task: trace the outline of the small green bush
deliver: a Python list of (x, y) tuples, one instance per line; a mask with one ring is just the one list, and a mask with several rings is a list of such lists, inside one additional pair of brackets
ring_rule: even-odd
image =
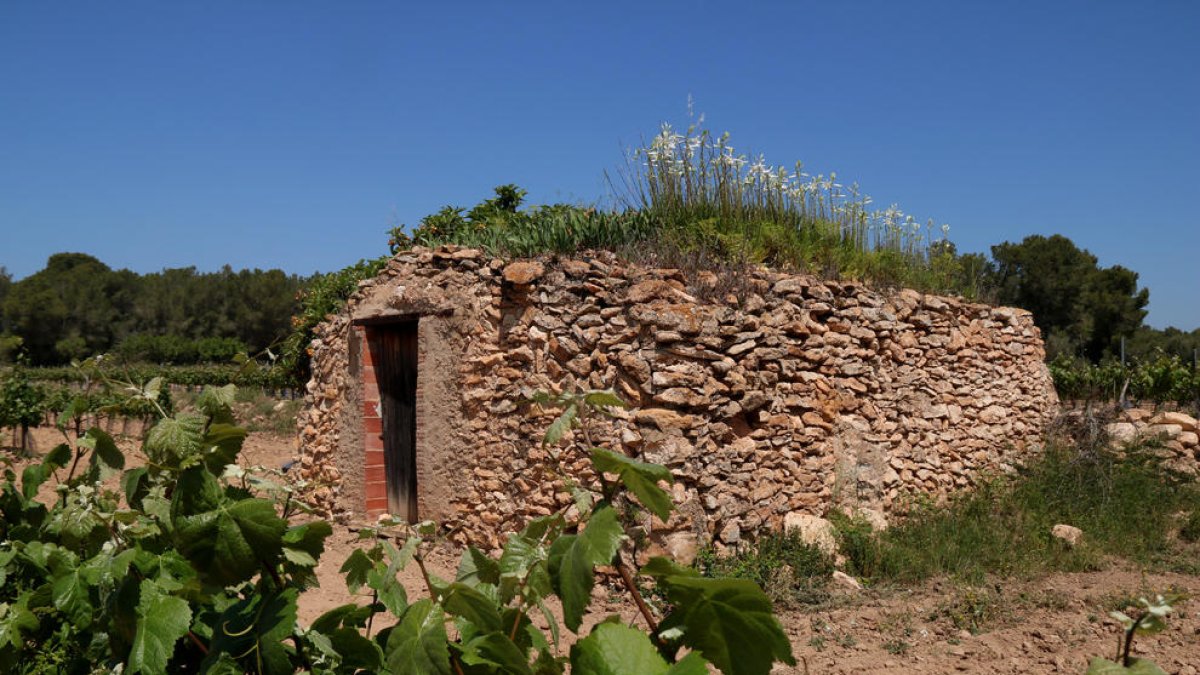
[(1185, 520), (1179, 534), (1182, 540), (1192, 543), (1200, 542), (1200, 505), (1192, 510)]
[(809, 604), (821, 601), (828, 596), (825, 588), (834, 568), (833, 560), (816, 546), (804, 542), (796, 531), (781, 533), (769, 533), (752, 542), (739, 547), (731, 553), (720, 554), (713, 548), (703, 549), (696, 563), (705, 576), (746, 579), (758, 583), (775, 602)]
[[(987, 574), (1029, 574), (1051, 570), (1076, 571), (1096, 567), (1102, 555), (1114, 555), (1148, 563), (1171, 549), (1170, 532), (1176, 521), (1174, 514), (1199, 502), (1196, 486), (1165, 469), (1149, 448), (1131, 448), (1122, 453), (1053, 444), (1014, 477), (990, 479), (940, 505), (925, 501), (911, 505), (906, 517), (884, 532), (874, 534), (865, 523), (841, 516), (833, 519), (850, 573), (870, 579), (909, 582), (943, 574), (978, 582)], [(1082, 528), (1085, 542), (1074, 549), (1051, 537), (1050, 529), (1059, 522)]]

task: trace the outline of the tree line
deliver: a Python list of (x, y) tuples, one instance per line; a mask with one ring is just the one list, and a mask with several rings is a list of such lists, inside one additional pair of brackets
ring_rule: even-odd
[(49, 258), (44, 269), (16, 282), (7, 271), (0, 267), (0, 361), (24, 354), (33, 365), (57, 365), (94, 354), (117, 352), (132, 359), (164, 363), (190, 363), (225, 360), (238, 351), (255, 352), (266, 348), (289, 334), (291, 316), (297, 308), (297, 296), (307, 279), (275, 269), (234, 270), (227, 265), (217, 272), (200, 272), (194, 267), (168, 269), (143, 275), (125, 269), (115, 270), (91, 255), (80, 253), (56, 253)]
[(1121, 359), (1123, 344), (1125, 361), (1146, 362), (1166, 355), (1190, 364), (1200, 346), (1200, 328), (1187, 332), (1176, 328), (1156, 329), (1144, 324), (1151, 291), (1138, 287), (1138, 273), (1122, 266), (1100, 267), (1095, 255), (1076, 246), (1068, 237), (1032, 235), (1017, 243), (1006, 242), (992, 247), (992, 259), (986, 266), (990, 299), (999, 304), (1019, 307), (1030, 310), (1045, 339), (1048, 360), (1070, 358), (1096, 363)]

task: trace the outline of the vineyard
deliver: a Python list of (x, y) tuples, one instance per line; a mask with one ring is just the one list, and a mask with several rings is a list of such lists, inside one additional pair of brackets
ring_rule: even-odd
[(1097, 364), (1061, 357), (1050, 362), (1048, 366), (1060, 399), (1064, 401), (1097, 402), (1122, 400), (1158, 406), (1172, 403), (1182, 408), (1200, 406), (1200, 372), (1194, 363), (1186, 363), (1177, 356), (1164, 356), (1149, 360), (1126, 365), (1111, 361)]
[[(197, 392), (206, 387), (220, 387), (232, 384), (248, 389), (258, 389), (275, 398), (296, 399), (300, 391), (294, 377), (279, 368), (262, 367), (242, 357), (234, 363), (181, 366), (140, 364), (115, 366), (95, 357), (69, 366), (36, 368), (17, 365), (0, 371), (0, 432), (11, 428), (17, 436), (14, 446), (28, 450), (28, 430), (39, 425), (56, 426), (66, 417), (79, 419), (75, 426), (78, 433), (87, 425), (101, 426), (111, 431), (112, 424), (119, 421), (124, 429), (131, 420), (147, 426), (160, 414), (171, 414), (174, 410), (172, 391)], [(153, 401), (130, 394), (152, 384), (156, 387), (157, 398)]]
[[(234, 386), (204, 388), (191, 411), (172, 413), (161, 406), (161, 379), (129, 394), (156, 409), (156, 422), (142, 441), (146, 465), (129, 467), (113, 438), (102, 430), (70, 431), (78, 405), (70, 404), (59, 419), (63, 442), (20, 473), (6, 468), (0, 491), (0, 671), (13, 672), (401, 673), (595, 673), (635, 672), (683, 675), (707, 673), (709, 664), (726, 673), (767, 673), (776, 661), (795, 664), (791, 647), (765, 593), (750, 580), (709, 578), (661, 557), (635, 568), (637, 543), (627, 535), (645, 508), (665, 519), (675, 507), (660, 482), (671, 482), (669, 470), (599, 448), (590, 449), (594, 474), (573, 484), (575, 516), (560, 512), (533, 520), (494, 557), (469, 547), (451, 581), (429, 574), (424, 557), (444, 535), (435, 524), (384, 522), (361, 531), (361, 542), (340, 568), (351, 594), (367, 588), (372, 602), (342, 604), (305, 626), (297, 622), (298, 597), (317, 582), (315, 571), (333, 527), (312, 517), (289, 485), (237, 466), (246, 432), (233, 423)], [(608, 620), (589, 626), (583, 624), (601, 566), (617, 570), (650, 631)], [(545, 434), (544, 446), (557, 453), (568, 430), (620, 403), (611, 393), (592, 392), (573, 399), (543, 399), (565, 410)], [(411, 564), (421, 569), (426, 597), (411, 599), (396, 575)], [(647, 601), (668, 601), (669, 610), (654, 613)], [(564, 630), (579, 635), (567, 651)], [(558, 615), (546, 605), (552, 597), (562, 608)]]

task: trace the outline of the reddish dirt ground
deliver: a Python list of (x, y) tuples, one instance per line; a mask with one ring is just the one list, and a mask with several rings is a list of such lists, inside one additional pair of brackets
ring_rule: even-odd
[[(943, 579), (908, 588), (872, 589), (839, 593), (819, 606), (784, 610), (779, 613), (800, 664), (795, 667), (778, 666), (776, 673), (880, 674), (885, 673), (1082, 673), (1092, 655), (1112, 657), (1116, 649), (1117, 627), (1106, 615), (1124, 599), (1170, 588), (1186, 591), (1195, 599), (1179, 604), (1161, 635), (1138, 638), (1134, 653), (1152, 658), (1169, 673), (1200, 675), (1200, 577), (1164, 572), (1146, 572), (1116, 560), (1103, 571), (1073, 574), (1057, 574), (1034, 580), (1001, 580), (975, 589)], [(338, 570), (359, 540), (354, 528), (336, 525), (317, 570), (319, 587), (308, 590), (300, 598), (300, 621), (307, 623), (334, 606), (353, 601)], [(277, 468), (296, 456), (293, 438), (253, 432), (246, 441), (241, 464)], [(614, 613), (636, 623), (637, 613), (618, 591), (598, 587), (585, 627)], [(438, 549), (427, 556), (431, 573), (452, 578), (458, 552)], [(62, 438), (52, 429), (35, 429), (35, 450), (45, 453)], [(415, 565), (400, 576), (411, 597), (420, 597), (425, 590)], [(131, 467), (145, 461), (132, 438), (120, 438)], [(53, 497), (53, 486), (43, 486), (43, 498)]]

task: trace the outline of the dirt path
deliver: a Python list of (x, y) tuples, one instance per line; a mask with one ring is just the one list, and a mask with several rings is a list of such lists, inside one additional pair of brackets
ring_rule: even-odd
[[(1167, 573), (1145, 573), (1124, 563), (1113, 562), (1107, 570), (1075, 574), (1058, 574), (1032, 581), (1006, 580), (976, 588), (945, 581), (927, 583), (915, 588), (879, 589), (839, 593), (821, 606), (779, 612), (801, 666), (776, 668), (777, 673), (847, 674), (862, 675), (889, 673), (1082, 673), (1093, 655), (1113, 656), (1118, 630), (1107, 614), (1140, 595), (1173, 587), (1188, 592), (1194, 599), (1179, 606), (1162, 635), (1138, 638), (1134, 653), (1151, 657), (1169, 673), (1200, 675), (1200, 577)], [(368, 598), (351, 596), (338, 569), (361, 542), (353, 528), (336, 525), (317, 570), (319, 585), (300, 596), (299, 619), (307, 624), (326, 610), (348, 602), (366, 602)], [(293, 438), (254, 432), (246, 440), (241, 465), (278, 468), (296, 456)], [(598, 586), (585, 627), (614, 613), (636, 622), (636, 612), (619, 592)], [(452, 579), (458, 560), (457, 551), (438, 550), (427, 558), (431, 573)], [(414, 565), (400, 575), (411, 599), (425, 596), (424, 585)], [(34, 430), (37, 450), (45, 453), (62, 438), (52, 429)], [(133, 438), (118, 438), (130, 467), (145, 461)], [(49, 484), (43, 488), (51, 498), (54, 490)]]

